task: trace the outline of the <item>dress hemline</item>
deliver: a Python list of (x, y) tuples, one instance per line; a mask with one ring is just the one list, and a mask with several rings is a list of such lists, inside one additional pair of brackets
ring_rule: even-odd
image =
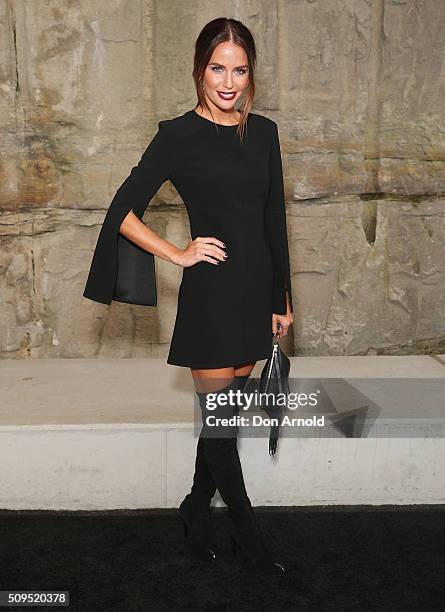
[(234, 360), (232, 359), (228, 362), (222, 362), (209, 364), (208, 361), (206, 364), (198, 363), (192, 363), (179, 360), (176, 360), (172, 358), (167, 358), (166, 364), (182, 367), (186, 367), (194, 369), (216, 369), (225, 367), (229, 367), (241, 364), (250, 363), (255, 361), (259, 361), (267, 359), (271, 356), (271, 350), (269, 350), (267, 354), (263, 354), (259, 356), (252, 356), (252, 357)]

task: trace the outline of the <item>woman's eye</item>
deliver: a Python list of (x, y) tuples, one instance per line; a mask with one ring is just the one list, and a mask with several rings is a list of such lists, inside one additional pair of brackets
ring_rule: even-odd
[[(238, 69), (235, 71), (242, 75), (245, 74), (246, 74), (247, 70), (248, 69)], [(216, 71), (223, 70), (223, 68), (218, 66), (214, 66), (213, 68), (212, 66), (212, 71)]]

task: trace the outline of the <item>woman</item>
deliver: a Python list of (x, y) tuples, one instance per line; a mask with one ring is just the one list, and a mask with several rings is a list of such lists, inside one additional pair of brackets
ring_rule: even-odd
[[(256, 362), (270, 355), (272, 335), (279, 329), (280, 336), (286, 335), (293, 320), (293, 314), (282, 169), (277, 124), (264, 116), (250, 112), (255, 92), (254, 71), (256, 60), (255, 44), (250, 32), (240, 21), (219, 18), (207, 23), (196, 40), (193, 76), (198, 97), (196, 107), (175, 118), (159, 122), (159, 129), (135, 167), (116, 193), (105, 218), (98, 240), (84, 294), (89, 299), (108, 304), (113, 300), (156, 305), (156, 287), (154, 269), (147, 258), (156, 255), (184, 268), (178, 298), (178, 308), (167, 363), (190, 368), (203, 415), (207, 414), (208, 395), (221, 397), (243, 388)], [(192, 489), (180, 505), (180, 512), (191, 553), (213, 563), (215, 556), (210, 521), (210, 502), (217, 488), (227, 506), (234, 549), (253, 572), (264, 575), (281, 575), (286, 571), (274, 559), (262, 537), (245, 487), (237, 447), (237, 427), (230, 427), (211, 433), (204, 426), (198, 441)], [(160, 237), (140, 220), (150, 200), (168, 178), (181, 196), (188, 212), (192, 238), (184, 250)], [(239, 411), (241, 404), (237, 401), (212, 411), (213, 416), (229, 416)], [(152, 297), (137, 301), (149, 282)], [(240, 111), (234, 107), (243, 95)]]

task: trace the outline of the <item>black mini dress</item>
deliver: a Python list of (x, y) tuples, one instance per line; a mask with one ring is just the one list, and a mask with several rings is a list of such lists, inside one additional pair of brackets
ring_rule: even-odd
[[(184, 269), (178, 295), (177, 313), (167, 360), (168, 364), (193, 368), (218, 368), (252, 362), (270, 357), (272, 334), (272, 314), (286, 314), (286, 290), (292, 309), (292, 293), (281, 156), (277, 124), (267, 117), (250, 112), (242, 142), (237, 132), (237, 125), (225, 126), (202, 117), (193, 109), (175, 118), (159, 122), (159, 128), (140, 160), (117, 191), (105, 217), (97, 243), (84, 293), (88, 299), (108, 304), (113, 300), (156, 305), (155, 266), (150, 267), (150, 254), (131, 243), (132, 255), (124, 262), (129, 250), (119, 248), (119, 226), (131, 209), (141, 219), (151, 199), (166, 180), (170, 180), (182, 198), (188, 214), (191, 238), (215, 236), (224, 243), (228, 258), (216, 265), (204, 260)], [(137, 301), (136, 296), (146, 289), (154, 298), (150, 301)], [(126, 298), (117, 296), (118, 277), (126, 286)]]

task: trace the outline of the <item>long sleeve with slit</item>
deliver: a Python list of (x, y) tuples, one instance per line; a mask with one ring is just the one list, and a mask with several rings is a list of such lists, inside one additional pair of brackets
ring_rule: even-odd
[(287, 231), (285, 199), (279, 138), (277, 124), (272, 121), (272, 138), (270, 154), (270, 187), (265, 212), (265, 224), (271, 250), (273, 263), (273, 313), (278, 314), (287, 314), (286, 290), (288, 292), (291, 312), (293, 313), (292, 292)]
[[(152, 254), (142, 250), (136, 245), (125, 239), (119, 232), (120, 226), (130, 210), (141, 220), (150, 201), (164, 182), (170, 178), (174, 164), (174, 153), (175, 149), (168, 120), (158, 122), (158, 130), (142, 155), (137, 165), (132, 168), (130, 173), (117, 190), (106, 213), (98, 238), (84, 292), (84, 297), (105, 304), (110, 304), (113, 298), (130, 303), (139, 303), (149, 305), (156, 305), (156, 292), (154, 258)], [(126, 272), (122, 276), (125, 286), (125, 297), (117, 296), (118, 289), (117, 284), (119, 268)], [(141, 300), (137, 297), (144, 294), (144, 288), (139, 285), (145, 281), (146, 285), (146, 298)]]

